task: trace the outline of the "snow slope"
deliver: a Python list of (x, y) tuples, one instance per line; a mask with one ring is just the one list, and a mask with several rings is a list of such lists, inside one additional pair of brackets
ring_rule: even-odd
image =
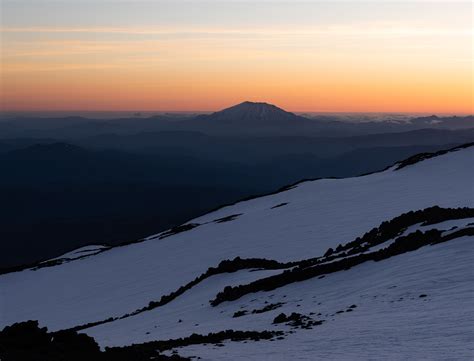
[[(436, 205), (443, 207), (474, 207), (474, 146), (424, 160), (398, 170), (394, 167), (378, 173), (348, 179), (324, 179), (305, 182), (285, 191), (228, 206), (188, 222), (198, 225), (192, 229), (164, 237), (164, 233), (149, 237), (143, 242), (114, 248), (56, 266), (0, 275), (0, 327), (23, 320), (36, 319), (53, 331), (127, 314), (179, 288), (224, 259), (260, 257), (282, 261), (292, 261), (320, 256), (330, 247), (349, 242), (383, 222), (406, 212)], [(286, 325), (272, 326), (270, 321), (280, 312), (321, 313), (326, 323), (311, 330), (299, 330), (276, 342), (264, 341), (246, 344), (227, 342), (224, 347), (200, 346), (187, 347), (179, 353), (215, 360), (243, 358), (248, 359), (355, 359), (386, 358), (404, 350), (399, 359), (444, 359), (467, 359), (474, 355), (468, 341), (474, 341), (474, 310), (473, 237), (464, 237), (445, 244), (435, 245), (380, 262), (364, 264), (343, 272), (337, 272), (322, 279), (313, 279), (285, 286), (274, 291), (247, 295), (238, 300), (211, 307), (208, 302), (225, 286), (246, 283), (278, 271), (243, 271), (209, 277), (165, 306), (130, 317), (83, 330), (97, 339), (101, 346), (126, 345), (133, 343), (186, 336), (194, 332), (201, 333), (214, 332), (229, 328), (240, 330), (288, 329)], [(269, 303), (286, 302), (274, 311), (234, 318), (232, 314), (240, 309), (256, 309), (265, 305)], [(454, 226), (465, 227), (467, 222), (449, 221), (438, 224), (438, 229), (449, 230)], [(336, 313), (352, 304), (359, 306), (352, 312)], [(420, 293), (429, 295), (421, 300)]]
[(102, 245), (88, 245), (66, 253), (58, 257), (51, 259), (47, 261), (43, 262), (44, 263), (52, 261), (69, 261), (99, 253), (105, 249), (107, 249), (107, 247)]
[[(222, 308), (227, 315), (242, 305), (254, 307), (251, 302), (257, 295), (249, 295), (235, 303), (229, 303), (210, 311), (199, 310), (202, 319), (209, 324), (215, 323), (222, 329), (278, 329), (285, 330), (285, 326), (271, 326), (272, 319), (280, 312), (321, 313), (318, 319), (325, 319), (325, 323), (310, 330), (299, 330), (276, 342), (263, 341), (244, 344), (240, 343), (226, 342), (224, 347), (195, 345), (177, 350), (181, 356), (198, 355), (204, 360), (235, 360), (241, 358), (248, 360), (472, 360), (474, 356), (474, 277), (472, 263), (474, 252), (473, 240), (466, 237), (453, 243), (418, 251), (401, 257), (387, 260), (382, 266), (376, 263), (362, 265), (355, 269), (327, 276), (323, 279), (313, 279), (258, 295), (258, 300), (261, 304), (266, 300), (273, 302), (290, 300), (278, 310), (262, 314), (258, 319), (253, 315), (235, 319), (227, 317), (227, 322), (223, 321), (218, 311)], [(124, 342), (120, 326), (111, 324), (87, 332), (103, 343)], [(149, 319), (165, 329), (170, 328), (173, 335), (178, 326), (168, 314), (150, 315)], [(177, 305), (174, 316), (183, 318), (187, 317), (186, 312)], [(357, 305), (353, 312), (334, 314), (341, 310), (347, 310), (351, 304)], [(128, 340), (137, 343), (139, 330), (135, 328), (134, 333)], [(161, 332), (156, 336), (161, 339), (167, 339), (166, 332)], [(197, 332), (190, 327), (187, 332)], [(420, 298), (424, 293), (428, 297)]]

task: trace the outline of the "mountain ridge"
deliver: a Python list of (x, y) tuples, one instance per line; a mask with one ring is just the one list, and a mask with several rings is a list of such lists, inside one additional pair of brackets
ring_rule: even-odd
[(285, 110), (275, 105), (265, 102), (257, 102), (245, 101), (210, 114), (178, 114), (171, 116), (167, 114), (152, 115), (148, 117), (127, 117), (112, 119), (90, 119), (79, 116), (59, 117), (3, 116), (0, 122), (0, 132), (10, 137), (63, 137), (75, 139), (83, 137), (105, 134), (136, 134), (141, 132), (158, 131), (197, 131), (212, 135), (241, 135), (252, 136), (267, 135), (272, 136), (281, 135), (328, 136), (350, 136), (391, 132), (400, 132), (426, 128), (439, 129), (464, 129), (474, 127), (474, 119), (473, 115), (461, 116), (436, 116), (419, 117), (413, 116), (401, 122), (388, 116), (378, 119), (361, 116), (348, 117), (335, 114), (320, 115), (296, 114)]

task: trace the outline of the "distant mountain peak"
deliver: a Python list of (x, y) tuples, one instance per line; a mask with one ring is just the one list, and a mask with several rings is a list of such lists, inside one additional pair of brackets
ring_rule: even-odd
[(238, 104), (232, 107), (246, 106), (247, 107), (265, 107), (274, 108), (282, 110), (284, 109), (282, 109), (273, 104), (265, 102), (257, 102), (247, 101), (243, 101), (243, 102)]
[(219, 111), (222, 112), (230, 110), (244, 110), (257, 112), (260, 111), (260, 112), (265, 111), (273, 111), (286, 113), (293, 114), (291, 113), (286, 111), (281, 108), (280, 108), (275, 105), (265, 102), (257, 102), (245, 101), (243, 102), (238, 104)]
[(301, 120), (302, 118), (290, 112), (288, 112), (272, 104), (264, 102), (257, 102), (245, 101), (241, 103), (211, 114), (210, 117), (220, 121), (236, 121), (244, 123), (246, 122), (255, 123), (253, 122), (264, 123), (270, 122), (272, 123), (284, 121), (290, 121)]

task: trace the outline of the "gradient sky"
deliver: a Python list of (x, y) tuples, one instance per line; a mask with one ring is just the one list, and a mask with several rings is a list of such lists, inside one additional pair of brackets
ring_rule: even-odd
[(246, 100), (271, 102), (291, 111), (351, 111), (457, 113), (473, 113), (473, 7), (470, 1), (300, 1), (235, 1), (85, 0), (1, 0), (0, 96), (2, 110), (216, 110)]

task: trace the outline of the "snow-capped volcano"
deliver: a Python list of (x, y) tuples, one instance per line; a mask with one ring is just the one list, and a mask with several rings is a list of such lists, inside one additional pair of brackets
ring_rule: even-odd
[(181, 122), (182, 129), (193, 129), (212, 134), (238, 134), (269, 135), (276, 134), (280, 135), (303, 134), (307, 131), (312, 133), (320, 131), (321, 123), (284, 110), (274, 105), (263, 102), (252, 102), (246, 101), (241, 103), (219, 111), (209, 114), (197, 116), (196, 118)]
[(206, 116), (210, 119), (223, 122), (231, 122), (238, 121), (243, 123), (264, 122), (269, 122), (278, 123), (284, 121), (305, 121), (307, 119), (286, 111), (272, 104), (261, 102), (252, 102), (246, 101), (241, 103)]
[[(103, 347), (128, 346), (138, 343), (168, 353), (177, 347), (165, 347), (156, 340), (175, 340), (180, 355), (201, 357), (206, 360), (291, 360), (440, 359), (470, 360), (473, 355), (474, 282), (472, 268), (474, 252), (474, 146), (465, 146), (444, 153), (414, 157), (381, 172), (353, 178), (306, 181), (276, 193), (227, 206), (139, 242), (119, 247), (97, 247), (69, 254), (30, 270), (0, 275), (0, 328), (18, 321), (36, 320), (53, 331), (72, 328), (91, 336)], [(217, 345), (197, 341), (193, 333), (205, 335), (231, 329), (237, 331), (272, 332), (272, 340), (234, 342), (238, 337), (225, 336)]]

